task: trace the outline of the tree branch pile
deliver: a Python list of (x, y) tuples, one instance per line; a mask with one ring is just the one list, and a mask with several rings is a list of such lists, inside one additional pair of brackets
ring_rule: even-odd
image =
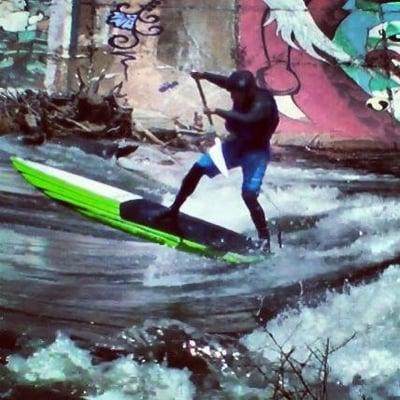
[(95, 138), (114, 138), (131, 137), (133, 126), (131, 108), (124, 108), (119, 105), (117, 100), (121, 87), (113, 88), (107, 95), (101, 96), (97, 93), (101, 76), (99, 79), (88, 86), (84, 84), (82, 77), (79, 92), (71, 95), (50, 95), (42, 91), (35, 92), (29, 89), (22, 93), (6, 91), (0, 94), (0, 108), (2, 112), (0, 119), (0, 133), (22, 133), (24, 144), (41, 144), (49, 138), (71, 135), (82, 135)]
[(39, 145), (50, 139), (74, 135), (94, 139), (111, 139), (128, 138), (143, 142), (183, 149), (198, 150), (201, 146), (206, 137), (201, 121), (201, 117), (195, 115), (194, 123), (188, 126), (181, 124), (178, 119), (174, 120), (173, 128), (162, 128), (149, 130), (132, 120), (132, 108), (126, 108), (119, 105), (118, 101), (122, 85), (118, 85), (106, 95), (99, 95), (98, 90), (102, 75), (89, 85), (85, 84), (79, 72), (78, 73), (80, 85), (77, 93), (66, 95), (50, 95), (43, 91), (35, 92), (29, 89), (22, 92), (3, 91), (0, 95), (0, 134), (7, 134), (11, 133), (22, 134), (22, 140), (25, 144), (34, 145)]

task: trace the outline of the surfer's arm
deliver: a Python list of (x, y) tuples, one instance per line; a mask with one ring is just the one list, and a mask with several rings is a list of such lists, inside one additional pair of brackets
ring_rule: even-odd
[(241, 112), (233, 110), (229, 111), (216, 108), (213, 113), (223, 118), (228, 121), (244, 123), (250, 124), (255, 123), (265, 118), (265, 117), (268, 112), (264, 106), (264, 105), (260, 103), (256, 103), (249, 112)]
[(201, 74), (202, 78), (222, 88), (227, 89), (228, 85), (228, 77), (222, 75), (206, 72), (205, 72)]

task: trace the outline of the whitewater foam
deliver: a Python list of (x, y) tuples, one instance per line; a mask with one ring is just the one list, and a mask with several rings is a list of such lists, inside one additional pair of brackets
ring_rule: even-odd
[[(400, 288), (400, 266), (393, 266), (384, 272), (380, 279), (367, 285), (350, 288), (348, 293), (338, 294), (330, 293), (326, 301), (315, 308), (303, 307), (298, 311), (293, 310), (283, 313), (268, 323), (266, 328), (286, 352), (294, 347), (294, 357), (301, 361), (306, 359), (309, 354), (308, 346), (313, 349), (322, 349), (329, 337), (332, 348), (339, 346), (355, 334), (353, 339), (330, 355), (329, 364), (331, 369), (330, 382), (340, 381), (343, 385), (351, 385), (354, 380), (363, 381), (364, 392), (374, 391), (378, 387), (390, 387), (391, 393), (398, 393), (398, 385), (400, 381), (399, 367), (400, 359), (398, 351), (400, 347), (400, 338), (398, 334), (400, 327), (400, 299), (398, 295)], [(279, 361), (279, 351), (269, 335), (261, 328), (242, 338), (242, 343), (250, 350), (272, 361)]]
[(89, 400), (131, 400), (141, 398), (145, 399), (188, 400), (192, 399), (196, 391), (190, 380), (190, 371), (173, 369), (154, 363), (138, 363), (130, 356), (122, 357), (112, 362), (106, 362), (94, 365), (89, 351), (79, 348), (70, 338), (59, 332), (54, 342), (47, 346), (39, 349), (30, 356), (26, 358), (16, 355), (9, 356), (7, 368), (16, 375), (17, 381), (42, 386), (52, 384), (57, 382), (74, 383), (85, 386), (88, 394), (85, 398)]

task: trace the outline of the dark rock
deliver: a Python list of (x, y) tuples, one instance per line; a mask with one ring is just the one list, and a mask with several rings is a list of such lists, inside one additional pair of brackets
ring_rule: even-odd
[(19, 349), (18, 340), (18, 335), (14, 332), (1, 330), (0, 333), (0, 349), (3, 349), (15, 351)]
[(80, 400), (82, 394), (81, 390), (74, 390), (73, 388), (69, 388), (62, 384), (58, 385), (54, 385), (51, 387), (40, 387), (25, 385), (19, 385), (14, 387), (9, 395), (3, 398), (7, 400), (74, 400)]

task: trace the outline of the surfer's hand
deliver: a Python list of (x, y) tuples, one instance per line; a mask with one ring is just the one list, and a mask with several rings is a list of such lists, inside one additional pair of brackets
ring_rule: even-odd
[(205, 152), (210, 148), (215, 145), (215, 140), (216, 136), (215, 133), (206, 133), (205, 135), (204, 133), (204, 138), (201, 140), (200, 145), (201, 150)]
[(210, 115), (215, 114), (215, 109), (207, 108), (209, 107), (204, 107), (203, 112), (206, 115)]
[(190, 74), (193, 79), (197, 80), (204, 79), (204, 73), (196, 71), (192, 71)]
[(211, 138), (207, 138), (204, 142), (205, 147), (208, 148), (209, 148), (215, 145), (215, 137)]

